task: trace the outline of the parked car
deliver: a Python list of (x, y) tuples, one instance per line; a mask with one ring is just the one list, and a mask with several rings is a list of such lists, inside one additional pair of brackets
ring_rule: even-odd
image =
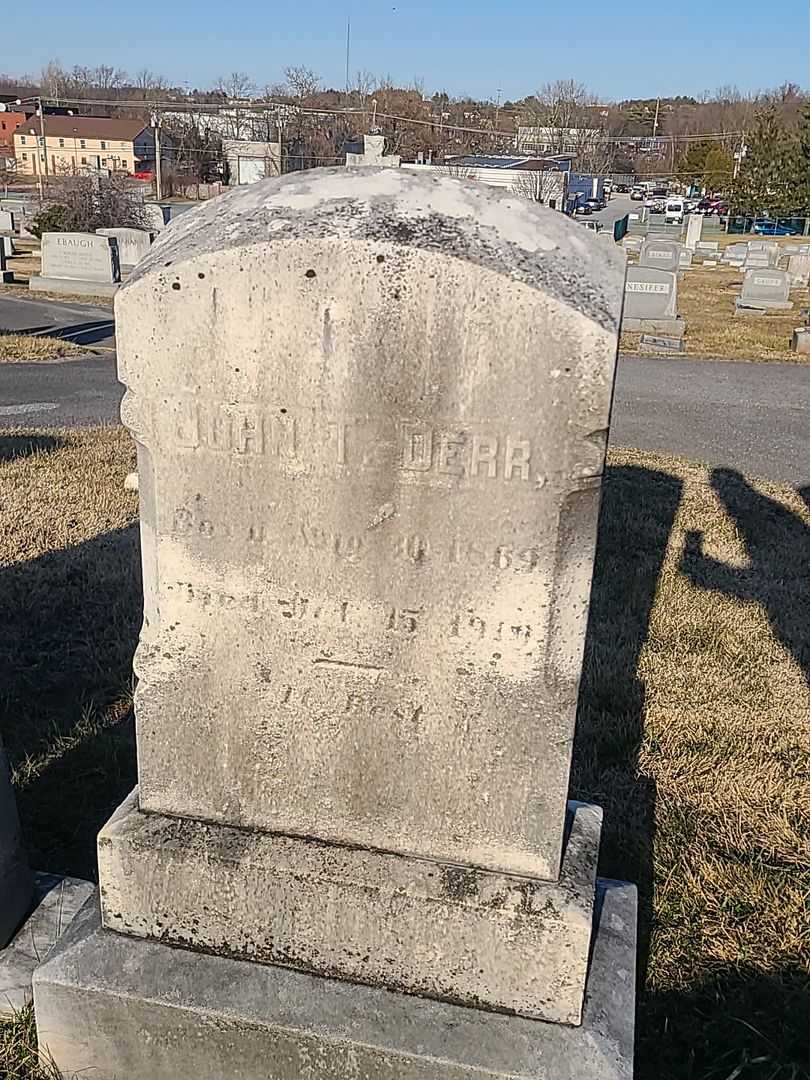
[(595, 232), (599, 232), (602, 231), (603, 227), (602, 223), (598, 221), (594, 220), (584, 221), (583, 224), (585, 227)]
[(664, 213), (665, 213), (665, 222), (669, 224), (682, 224), (685, 210), (683, 197), (677, 196), (671, 196), (666, 201)]
[(791, 226), (781, 224), (777, 221), (768, 219), (761, 219), (754, 222), (752, 230), (755, 234), (762, 235), (785, 236), (793, 236), (799, 234), (799, 230)]
[(593, 197), (586, 200), (585, 205), (590, 207), (592, 212), (597, 212), (603, 210), (607, 205), (604, 199), (596, 197)]
[(574, 213), (578, 215), (590, 215), (592, 212), (592, 210), (586, 201), (585, 203), (578, 203), (575, 208)]
[(622, 184), (617, 184), (612, 190), (617, 193), (624, 194), (628, 193), (630, 189), (629, 189), (628, 185)]
[(631, 200), (638, 201), (644, 199), (645, 193), (643, 189), (639, 187), (632, 187), (630, 194)]

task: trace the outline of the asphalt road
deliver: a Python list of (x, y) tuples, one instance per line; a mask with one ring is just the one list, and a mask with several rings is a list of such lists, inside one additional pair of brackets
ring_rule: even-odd
[[(612, 424), (612, 444), (683, 456), (804, 487), (810, 486), (810, 366), (774, 363), (742, 363), (639, 358), (620, 361)], [(0, 364), (0, 427), (21, 426), (47, 427), (119, 422), (118, 409), (123, 390), (117, 380), (113, 356), (50, 364)]]
[(113, 310), (82, 304), (40, 299), (30, 299), (17, 296), (0, 296), (0, 329), (13, 332), (35, 333), (50, 336), (57, 336), (81, 345), (91, 345), (98, 347), (115, 348)]

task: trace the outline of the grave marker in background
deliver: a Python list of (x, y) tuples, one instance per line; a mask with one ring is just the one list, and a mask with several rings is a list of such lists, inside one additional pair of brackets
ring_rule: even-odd
[(648, 238), (642, 246), (640, 254), (639, 265), (663, 271), (677, 271), (679, 266), (681, 247), (680, 243), (676, 240)]
[(104, 296), (113, 296), (121, 279), (119, 258), (116, 240), (110, 237), (86, 233), (43, 233), (41, 240), (41, 275), (30, 278), (29, 286), (32, 290)]
[(749, 310), (787, 310), (793, 308), (793, 302), (789, 300), (790, 280), (786, 271), (771, 267), (766, 269), (753, 269), (746, 272), (743, 283), (741, 296), (734, 302), (738, 312)]
[(121, 268), (132, 270), (148, 253), (154, 236), (149, 232), (138, 228), (105, 228), (96, 230), (97, 235), (111, 237), (116, 240)]
[(90, 910), (84, 929), (37, 972), (36, 1003), (40, 1040), (63, 1070), (165, 1080), (274, 1077), (363, 1078), (567, 1076), (601, 1080), (631, 1072), (635, 913), (629, 887), (606, 888), (599, 932), (592, 941), (600, 811), (566, 799), (621, 307), (624, 256), (611, 245), (594, 243), (562, 215), (481, 187), (394, 171), (322, 170), (239, 190), (175, 223), (130, 280), (117, 305), (124, 417), (139, 443), (145, 618), (138, 658), (139, 787), (98, 837), (103, 928)]
[(701, 238), (703, 225), (703, 216), (699, 214), (694, 213), (687, 216), (687, 228), (686, 232), (685, 245), (687, 249), (694, 251), (699, 244)]

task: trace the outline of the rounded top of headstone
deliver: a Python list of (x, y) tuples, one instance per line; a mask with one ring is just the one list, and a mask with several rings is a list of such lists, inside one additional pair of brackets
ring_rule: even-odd
[(480, 265), (535, 288), (585, 314), (604, 327), (615, 330), (623, 283), (625, 259), (618, 248), (598, 243), (592, 233), (563, 215), (515, 195), (447, 175), (425, 175), (404, 169), (340, 168), (301, 171), (236, 189), (183, 215), (162, 233), (122, 291), (122, 299), (144, 279), (169, 267), (232, 248), (320, 239), (390, 243), (429, 250)]

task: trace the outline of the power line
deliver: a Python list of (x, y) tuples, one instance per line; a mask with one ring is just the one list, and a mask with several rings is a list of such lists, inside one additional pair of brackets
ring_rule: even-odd
[[(70, 105), (169, 112), (202, 113), (210, 112), (214, 116), (224, 111), (265, 112), (272, 114), (282, 110), (290, 113), (326, 117), (368, 115), (372, 107), (352, 107), (325, 109), (276, 101), (225, 103), (196, 103), (169, 101), (134, 102), (117, 100), (59, 98), (60, 105)], [(743, 131), (734, 131), (676, 135), (601, 135), (597, 129), (573, 129), (596, 132), (593, 141), (620, 145), (649, 141), (661, 142), (662, 147), (674, 140), (678, 142), (723, 140), (742, 137)], [(498, 131), (492, 126), (483, 128), (447, 123), (440, 117), (425, 119), (377, 111), (377, 118), (397, 122), (468, 134), (511, 136), (518, 137), (519, 132)]]

